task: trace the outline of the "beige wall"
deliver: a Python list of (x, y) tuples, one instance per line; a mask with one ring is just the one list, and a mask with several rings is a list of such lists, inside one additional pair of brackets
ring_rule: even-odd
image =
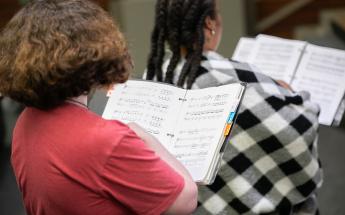
[[(112, 0), (110, 7), (110, 12), (118, 21), (122, 28), (122, 30), (125, 34), (129, 43), (131, 52), (135, 63), (135, 77), (140, 77), (145, 68), (146, 64), (147, 55), (149, 51), (149, 47), (150, 35), (153, 24), (154, 8), (155, 0)], [(245, 30), (243, 10), (243, 0), (220, 0), (220, 6), (223, 18), (224, 28), (223, 39), (219, 51), (221, 53), (226, 57), (230, 57), (237, 42), (240, 36), (244, 34)]]

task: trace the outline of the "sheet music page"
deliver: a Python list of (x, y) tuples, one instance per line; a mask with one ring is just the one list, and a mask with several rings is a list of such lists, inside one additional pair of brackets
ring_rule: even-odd
[(306, 42), (285, 39), (266, 35), (259, 35), (256, 40), (255, 46), (253, 50), (248, 58), (249, 63), (253, 64), (261, 70), (261, 72), (277, 80), (282, 80), (290, 84), (293, 77), (302, 52), (306, 44)]
[(172, 125), (176, 123), (176, 117), (173, 115), (177, 115), (182, 102), (179, 98), (185, 96), (186, 90), (166, 84), (160, 84), (155, 82), (130, 80), (123, 84), (116, 85), (107, 104), (102, 118), (109, 119), (115, 119), (126, 123), (131, 122), (135, 122), (144, 128), (158, 139), (163, 145), (167, 147), (168, 143), (171, 139), (171, 136), (166, 135), (171, 133)]
[(248, 59), (251, 52), (252, 52), (255, 45), (256, 38), (241, 37), (237, 45), (233, 54), (232, 59), (237, 61), (244, 62), (248, 62)]
[(213, 158), (222, 145), (218, 144), (223, 137), (223, 131), (230, 113), (235, 111), (239, 103), (238, 95), (244, 87), (239, 84), (232, 84), (218, 87), (196, 90), (191, 90), (187, 92), (186, 100), (183, 105), (179, 120), (175, 131), (175, 135), (173, 139), (170, 152), (175, 155), (178, 160), (182, 162), (189, 171), (195, 181), (201, 181), (206, 174)]
[(312, 101), (320, 105), (321, 111), (319, 118), (319, 123), (327, 125), (331, 125), (335, 116), (337, 110), (344, 95), (345, 89), (345, 51), (313, 45), (308, 45), (306, 50), (291, 86), (294, 90), (299, 91), (305, 90), (310, 92)]

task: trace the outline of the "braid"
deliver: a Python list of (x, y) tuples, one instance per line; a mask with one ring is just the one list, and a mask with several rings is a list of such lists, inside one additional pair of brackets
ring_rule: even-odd
[(190, 50), (189, 53), (186, 58), (186, 62), (183, 67), (177, 83), (177, 86), (182, 87), (183, 87), (184, 83), (189, 71), (192, 64), (193, 53), (192, 52), (194, 51)]
[(157, 76), (157, 80), (161, 81), (162, 77), (161, 64), (162, 64), (164, 55), (164, 43), (166, 31), (166, 20), (168, 4), (168, 0), (158, 0), (155, 11), (156, 15), (155, 20), (155, 26), (151, 36), (151, 49), (148, 61), (147, 71), (147, 75), (146, 79), (151, 80), (153, 79), (155, 75)]
[(173, 84), (174, 71), (181, 57), (180, 42), (180, 40), (181, 28), (180, 28), (182, 21), (181, 17), (183, 16), (183, 7), (185, 0), (178, 0), (174, 2), (173, 2), (170, 7), (172, 12), (170, 14), (169, 12), (168, 23), (169, 28), (168, 36), (168, 42), (173, 54), (168, 67), (166, 74), (165, 82)]
[(186, 48), (186, 62), (183, 66), (181, 73), (178, 78), (177, 85), (183, 88), (186, 83), (188, 88), (191, 88), (197, 77), (206, 71), (200, 66), (202, 59), (202, 55), (204, 43), (204, 26), (207, 16), (211, 16), (212, 20), (215, 16), (216, 12), (215, 0), (157, 0), (156, 8), (155, 27), (151, 37), (151, 50), (148, 62), (147, 80), (156, 77), (158, 81), (163, 81), (162, 65), (165, 52), (164, 46), (166, 41), (167, 41), (172, 52), (172, 56), (166, 72), (164, 82), (173, 84), (174, 74), (179, 61), (181, 58), (181, 48)]
[(194, 1), (192, 0), (186, 0), (186, 1), (185, 5), (184, 3), (183, 14), (186, 14), (190, 9), (193, 4), (194, 2), (195, 4), (195, 0)]
[(198, 23), (198, 21), (197, 17), (201, 17), (199, 16), (203, 14), (200, 14), (200, 0), (190, 0), (189, 6), (188, 4), (187, 7), (187, 11), (185, 14), (184, 20), (183, 20), (181, 29), (182, 35), (182, 44), (192, 46), (195, 39), (195, 27)]
[(157, 55), (154, 62), (155, 68), (155, 72), (157, 79), (157, 81), (163, 81), (162, 66), (164, 58), (165, 52), (165, 35), (166, 33), (164, 29), (162, 29), (159, 35), (157, 43), (158, 48), (157, 51)]
[(158, 40), (159, 30), (157, 27), (155, 27), (151, 36), (151, 51), (149, 56), (147, 70), (147, 74), (146, 78), (147, 80), (151, 80), (154, 78), (155, 74), (155, 68), (154, 63), (156, 55), (157, 49), (157, 45), (156, 41)]
[[(188, 12), (185, 17), (182, 27), (183, 36), (183, 44), (186, 44), (189, 57), (188, 57), (180, 75), (177, 85), (183, 87), (187, 77), (191, 76), (190, 75), (191, 72), (196, 73), (195, 71), (199, 66), (201, 59), (202, 52), (204, 41), (203, 25), (209, 11), (203, 12), (201, 7), (200, 0), (193, 0), (189, 7)], [(189, 41), (195, 41), (197, 40), (197, 44)], [(198, 17), (197, 19), (194, 17)], [(190, 78), (187, 80), (191, 80)]]
[(197, 34), (198, 38), (197, 39), (196, 46), (192, 63), (191, 66), (192, 64), (188, 77), (187, 84), (187, 88), (190, 89), (196, 79), (200, 74), (200, 70), (199, 70), (202, 57), (203, 48), (204, 44), (205, 38), (203, 30), (206, 17), (209, 15), (209, 10), (208, 10), (204, 12), (204, 13), (201, 17), (198, 24), (197, 30)]

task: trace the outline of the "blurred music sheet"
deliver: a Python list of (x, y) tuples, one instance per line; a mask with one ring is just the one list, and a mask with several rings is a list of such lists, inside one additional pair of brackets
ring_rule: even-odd
[(291, 83), (293, 77), (299, 62), (300, 58), (305, 47), (307, 43), (305, 42), (294, 40), (290, 40), (271, 36), (265, 35), (259, 35), (256, 40), (256, 43), (251, 53), (248, 58), (248, 62), (254, 65), (260, 69), (262, 73), (271, 77), (277, 80), (282, 80), (287, 83)]
[(254, 46), (255, 46), (256, 40), (255, 38), (243, 37), (241, 37), (237, 45), (233, 55), (232, 58), (234, 60), (242, 62), (248, 62), (248, 59), (251, 53)]
[(302, 91), (302, 90), (310, 92), (312, 101), (320, 105), (321, 111), (319, 118), (320, 123), (327, 125), (331, 125), (342, 100), (344, 96), (345, 88), (345, 52), (340, 50), (313, 45), (309, 44), (306, 49), (292, 83), (292, 88), (297, 91)]

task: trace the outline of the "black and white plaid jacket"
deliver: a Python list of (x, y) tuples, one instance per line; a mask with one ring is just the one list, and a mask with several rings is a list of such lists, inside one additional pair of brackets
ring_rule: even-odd
[[(209, 186), (199, 186), (199, 206), (194, 214), (245, 214), (249, 215), (256, 214), (315, 214), (317, 210), (315, 198), (315, 192), (322, 182), (322, 173), (317, 153), (318, 121), (319, 107), (309, 101), (309, 94), (305, 92), (294, 93), (280, 86), (269, 77), (253, 71), (257, 71), (254, 67), (247, 64), (230, 61), (214, 52), (208, 52), (204, 54), (205, 59), (201, 65), (208, 72), (198, 77), (192, 88), (203, 88), (237, 82), (247, 82), (248, 86), (240, 109), (236, 124), (232, 132), (229, 144), (224, 155), (220, 169), (214, 183)], [(175, 83), (184, 63), (182, 59), (175, 72)], [(166, 60), (163, 66), (165, 72), (170, 60)]]

